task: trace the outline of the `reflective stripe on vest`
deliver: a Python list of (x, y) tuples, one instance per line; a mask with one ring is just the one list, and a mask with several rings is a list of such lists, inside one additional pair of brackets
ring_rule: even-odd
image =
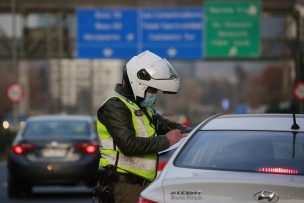
[[(123, 173), (130, 172), (136, 174), (145, 178), (149, 180), (153, 180), (155, 176), (156, 172), (157, 158), (157, 154), (151, 154), (136, 156), (125, 156), (116, 145), (116, 150), (114, 150), (114, 146), (113, 140), (111, 136), (104, 125), (97, 119), (97, 128), (102, 147), (100, 151), (101, 153), (100, 165), (104, 167), (108, 165), (115, 165), (116, 159), (116, 153), (119, 152), (119, 157), (117, 165), (118, 171)], [(135, 135), (139, 137), (151, 137), (155, 135), (155, 129), (149, 125), (149, 120), (145, 114), (138, 116), (135, 115), (135, 111), (141, 110), (138, 106), (130, 101), (119, 95), (112, 96), (117, 97), (127, 106), (130, 111), (132, 115), (132, 121), (135, 131)], [(152, 116), (152, 111), (149, 111), (150, 116)]]

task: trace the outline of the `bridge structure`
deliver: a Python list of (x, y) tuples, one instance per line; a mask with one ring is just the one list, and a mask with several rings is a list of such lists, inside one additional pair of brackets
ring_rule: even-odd
[[(156, 8), (177, 7), (203, 7), (207, 0), (126, 0), (73, 0), (69, 1), (55, 0), (0, 0), (0, 15), (8, 15), (12, 17), (10, 21), (0, 26), (0, 60), (11, 61), (13, 67), (18, 68), (18, 60), (55, 59), (71, 59), (75, 58), (75, 43), (76, 39), (75, 22), (75, 13), (78, 8), (141, 8), (152, 7)], [(207, 59), (208, 60), (280, 60), (284, 59), (292, 61), (295, 67), (295, 82), (304, 81), (304, 35), (303, 14), (304, 0), (260, 0), (262, 7), (262, 18), (273, 17), (277, 16), (284, 19), (285, 32), (284, 35), (261, 39), (262, 49), (260, 57), (254, 58), (237, 58), (229, 59), (225, 58)], [(39, 21), (37, 25), (33, 27), (30, 21), (34, 15)], [(10, 35), (5, 31), (4, 26), (10, 24), (12, 29)], [(300, 107), (302, 114), (304, 108), (303, 106), (304, 102), (301, 102)], [(16, 78), (18, 78), (18, 71), (16, 71)], [(251, 0), (255, 2), (259, 0)]]
[[(0, 24), (0, 59), (10, 59), (14, 54), (18, 59), (53, 58), (73, 58), (75, 51), (75, 23), (74, 19), (76, 8), (104, 8), (109, 7), (113, 8), (126, 7), (194, 7), (204, 6), (205, 0), (169, 0), (165, 1), (157, 0), (152, 1), (148, 0), (106, 0), (102, 1), (98, 0), (75, 0), (71, 1), (53, 0), (42, 1), (40, 0), (0, 0), (0, 14), (8, 14), (14, 16), (12, 22), (7, 22), (12, 24), (12, 35), (9, 37)], [(279, 4), (277, 0), (261, 0), (263, 12), (264, 15), (276, 15), (291, 16), (294, 20), (299, 18), (296, 8), (297, 4), (304, 4), (304, 0), (281, 0)], [(39, 16), (40, 20), (40, 25), (36, 27), (29, 26), (29, 19), (34, 15)], [(272, 39), (272, 43), (279, 41), (285, 43), (293, 44), (294, 43), (284, 39)], [(21, 32), (20, 36), (15, 35), (17, 31), (16, 26)], [(271, 43), (265, 41), (265, 48)], [(298, 40), (296, 36), (292, 41)]]

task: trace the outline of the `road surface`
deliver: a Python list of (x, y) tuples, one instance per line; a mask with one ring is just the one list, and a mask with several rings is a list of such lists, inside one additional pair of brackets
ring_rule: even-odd
[(10, 199), (7, 195), (7, 170), (5, 162), (0, 162), (0, 202), (3, 203), (91, 203), (92, 201), (91, 195), (93, 189), (80, 186), (74, 187), (59, 187), (55, 186), (49, 187), (50, 186), (38, 187), (33, 187), (33, 195), (29, 197), (25, 197), (18, 199)]

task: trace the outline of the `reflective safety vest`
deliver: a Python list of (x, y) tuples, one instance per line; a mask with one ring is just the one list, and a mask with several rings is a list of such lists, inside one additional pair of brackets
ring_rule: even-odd
[[(101, 141), (101, 150), (100, 148), (101, 157), (99, 165), (103, 167), (110, 165), (116, 166), (118, 172), (123, 173), (131, 173), (142, 177), (146, 179), (151, 181), (155, 178), (157, 171), (157, 154), (144, 154), (146, 155), (128, 156), (124, 155), (117, 146), (115, 146), (112, 138), (110, 134), (104, 124), (97, 119), (97, 129), (100, 141)], [(111, 96), (119, 98), (128, 108), (132, 115), (132, 120), (133, 126), (135, 130), (135, 136), (140, 137), (151, 137), (156, 136), (155, 130), (150, 124), (149, 120), (145, 114), (140, 115), (136, 115), (136, 111), (141, 111), (139, 107), (133, 102), (127, 99), (120, 95)], [(152, 117), (153, 112), (151, 108), (148, 112), (151, 117)]]

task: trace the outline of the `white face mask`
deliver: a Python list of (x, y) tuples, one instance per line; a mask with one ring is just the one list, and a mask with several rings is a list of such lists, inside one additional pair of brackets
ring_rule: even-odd
[(157, 95), (157, 93), (146, 93), (146, 97), (145, 97), (144, 101), (141, 102), (141, 106), (144, 107), (150, 107), (154, 105), (156, 101)]

